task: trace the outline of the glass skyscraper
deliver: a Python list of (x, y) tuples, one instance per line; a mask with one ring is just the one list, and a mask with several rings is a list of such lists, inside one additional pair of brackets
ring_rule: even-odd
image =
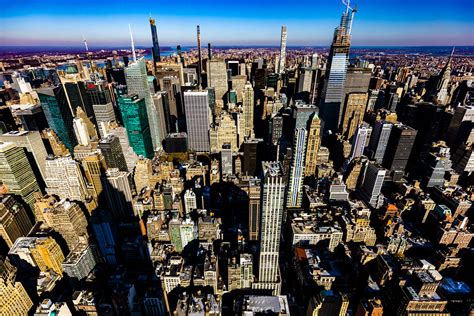
[(152, 158), (154, 153), (152, 140), (151, 138), (145, 101), (143, 98), (139, 98), (136, 94), (118, 98), (118, 102), (124, 125), (127, 131), (127, 135), (131, 146), (137, 155), (141, 155), (148, 158)]
[(344, 97), (344, 91), (349, 53), (352, 21), (355, 10), (349, 13), (349, 7), (341, 18), (341, 23), (335, 30), (330, 52), (328, 59), (326, 72), (327, 76), (322, 93), (320, 109), (321, 116), (324, 122), (324, 129), (336, 132), (340, 122), (342, 113), (342, 106)]
[(51, 129), (55, 132), (71, 153), (72, 153), (74, 148), (77, 143), (73, 128), (73, 115), (69, 106), (64, 90), (62, 86), (60, 86), (53, 88), (49, 88), (37, 89), (38, 95), (47, 121)]

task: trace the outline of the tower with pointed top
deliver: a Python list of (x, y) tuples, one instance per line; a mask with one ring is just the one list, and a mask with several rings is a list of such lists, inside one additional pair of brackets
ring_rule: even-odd
[(342, 105), (344, 97), (344, 88), (347, 70), (351, 37), (352, 22), (357, 8), (351, 8), (348, 2), (342, 1), (346, 6), (346, 12), (342, 15), (340, 24), (335, 30), (333, 39), (327, 63), (327, 76), (323, 88), (320, 109), (320, 113), (324, 123), (324, 130), (336, 131), (340, 123), (342, 114)]
[(452, 67), (452, 59), (454, 52), (454, 47), (448, 60), (438, 77), (438, 80), (436, 88), (436, 99), (438, 103), (444, 105), (448, 103), (448, 86), (449, 86)]
[(156, 70), (156, 63), (161, 61), (160, 50), (157, 31), (156, 25), (154, 19), (150, 17), (149, 21), (151, 30), (153, 47), (152, 48), (152, 54), (154, 63), (154, 67)]

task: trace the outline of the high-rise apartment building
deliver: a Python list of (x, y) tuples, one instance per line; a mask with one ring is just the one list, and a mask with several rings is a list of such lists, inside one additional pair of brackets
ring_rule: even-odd
[(155, 19), (154, 19), (150, 17), (149, 21), (151, 30), (153, 47), (152, 48), (152, 53), (154, 64), (154, 68), (156, 67), (156, 63), (161, 61), (160, 50), (160, 48), (158, 38), (157, 27), (156, 29)]
[(17, 238), (27, 235), (33, 225), (30, 219), (26, 210), (21, 203), (18, 202), (14, 197), (10, 195), (0, 196), (0, 235), (6, 243), (8, 247), (11, 247)]
[(4, 188), (7, 193), (18, 195), (32, 208), (34, 201), (33, 193), (41, 191), (40, 190), (33, 171), (28, 161), (24, 148), (16, 146), (14, 143), (8, 142), (0, 142), (0, 179)]
[(259, 268), (258, 279), (258, 285), (254, 283), (255, 288), (272, 290), (278, 295), (280, 291), (279, 262), (280, 237), (283, 219), (283, 215), (285, 188), (284, 176), (282, 167), (279, 162), (266, 161), (262, 163), (263, 176), (262, 185), (261, 219)]
[[(161, 135), (160, 130), (158, 113), (153, 101), (152, 96), (148, 82), (147, 72), (145, 60), (142, 58), (137, 61), (130, 64), (125, 69), (125, 73), (128, 91), (130, 95), (136, 94), (139, 98), (144, 100), (146, 107), (146, 117), (148, 121), (151, 138), (153, 145), (153, 149), (161, 148), (161, 142), (166, 135)], [(125, 125), (125, 118), (124, 123)]]
[(136, 154), (149, 158), (153, 157), (154, 148), (151, 135), (145, 100), (139, 97), (135, 93), (135, 95), (120, 97), (118, 100), (120, 110), (122, 115), (122, 119), (125, 127), (130, 145)]
[(188, 149), (200, 152), (210, 152), (210, 146), (209, 129), (212, 119), (210, 111), (207, 91), (194, 92), (190, 91), (186, 91), (184, 94), (184, 99), (186, 120), (188, 139)]
[(281, 33), (280, 50), (277, 73), (282, 73), (285, 71), (286, 63), (286, 52), (287, 32), (287, 27), (282, 25), (281, 29)]

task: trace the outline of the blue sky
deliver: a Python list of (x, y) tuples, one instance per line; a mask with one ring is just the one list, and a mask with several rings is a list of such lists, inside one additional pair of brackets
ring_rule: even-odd
[[(99, 0), (64, 1), (48, 0), (0, 0), (0, 7), (3, 11), (0, 17), (0, 46), (27, 45), (82, 46), (82, 33), (87, 39), (90, 47), (129, 46), (128, 23), (132, 25), (136, 46), (151, 46), (151, 38), (148, 21), (150, 12), (157, 21), (160, 42), (161, 46), (195, 45), (195, 27), (200, 24), (203, 44), (210, 42), (214, 45), (278, 45), (280, 25), (288, 25), (288, 45), (303, 45), (326, 46), (330, 44), (334, 28), (338, 25), (344, 7), (339, 0), (273, 0), (201, 1), (147, 0), (143, 1)], [(474, 0), (359, 0), (354, 2), (358, 8), (353, 27), (353, 45), (474, 45), (474, 24), (472, 16), (474, 9)]]

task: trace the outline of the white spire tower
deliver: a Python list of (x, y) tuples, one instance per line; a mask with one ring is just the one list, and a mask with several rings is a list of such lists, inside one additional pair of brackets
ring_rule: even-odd
[(131, 50), (132, 48), (133, 61), (136, 61), (137, 60), (136, 56), (134, 43), (131, 27), (131, 26), (129, 23), (129, 28), (131, 40)]

